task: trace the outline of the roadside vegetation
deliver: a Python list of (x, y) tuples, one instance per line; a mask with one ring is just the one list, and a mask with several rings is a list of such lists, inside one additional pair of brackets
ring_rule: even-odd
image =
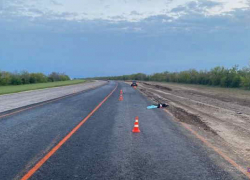
[(84, 80), (70, 80), (68, 81), (62, 81), (54, 82), (40, 83), (34, 84), (18, 85), (4, 86), (0, 86), (0, 95), (5, 94), (15, 93), (24, 91), (40, 89), (56, 87), (71, 85), (76, 84), (87, 82)]
[(62, 73), (58, 73), (54, 72), (50, 74), (47, 77), (45, 74), (41, 73), (29, 73), (26, 71), (24, 71), (20, 73), (12, 73), (4, 71), (0, 71), (0, 86), (15, 85), (34, 84), (39, 83), (43, 83), (61, 81), (66, 81), (70, 80), (69, 76)]
[(52, 74), (46, 75), (42, 73), (30, 73), (26, 71), (25, 71), (18, 73), (13, 73), (4, 71), (0, 71), (0, 95), (5, 94), (14, 93), (31, 90), (32, 90), (55, 87), (64, 86), (82, 83), (86, 81), (84, 80), (70, 80), (69, 76), (63, 73), (58, 73), (54, 72), (50, 73)]
[(204, 70), (198, 71), (194, 69), (186, 70), (188, 71), (174, 72), (168, 72), (168, 71), (161, 73), (156, 73), (151, 75), (147, 75), (142, 73), (138, 73), (136, 74), (119, 76), (107, 77), (99, 77), (94, 79), (98, 79), (119, 80), (135, 80), (148, 81), (169, 82), (178, 83), (195, 84), (215, 86), (225, 87), (250, 89), (250, 66), (239, 69), (237, 65), (231, 68), (227, 68), (218, 66), (208, 71)]

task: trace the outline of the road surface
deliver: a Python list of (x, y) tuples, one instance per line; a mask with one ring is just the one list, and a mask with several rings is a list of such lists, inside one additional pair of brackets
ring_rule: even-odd
[[(0, 118), (0, 180), (19, 179), (47, 180), (90, 179), (120, 179), (171, 180), (193, 179), (206, 180), (223, 179), (227, 180), (248, 178), (211, 149), (205, 146), (202, 142), (181, 126), (175, 122), (161, 109), (147, 110), (146, 107), (152, 103), (137, 91), (124, 83), (109, 82), (107, 85), (46, 104), (14, 114)], [(136, 115), (138, 116), (141, 133), (135, 134), (131, 132), (133, 127)], [(120, 90), (123, 90), (124, 101), (119, 101)]]

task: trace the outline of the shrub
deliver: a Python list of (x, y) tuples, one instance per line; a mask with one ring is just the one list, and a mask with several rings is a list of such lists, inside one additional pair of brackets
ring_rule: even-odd
[(63, 81), (70, 80), (69, 76), (65, 74), (62, 74), (54, 72), (47, 76), (42, 73), (29, 73), (26, 71), (24, 71), (20, 73), (11, 73), (3, 71), (0, 71), (0, 85), (14, 85), (29, 84), (40, 83), (44, 83), (50, 81), (52, 82), (57, 81)]

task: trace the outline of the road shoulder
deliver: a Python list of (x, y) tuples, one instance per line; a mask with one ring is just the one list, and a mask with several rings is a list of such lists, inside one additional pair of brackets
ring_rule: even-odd
[(105, 81), (95, 81), (93, 82), (67, 86), (51, 88), (43, 89), (39, 90), (29, 91), (18, 93), (3, 95), (0, 96), (0, 113), (1, 113), (28, 106), (55, 99), (70, 95), (70, 94), (74, 94), (91, 89), (93, 89), (104, 85), (108, 83)]

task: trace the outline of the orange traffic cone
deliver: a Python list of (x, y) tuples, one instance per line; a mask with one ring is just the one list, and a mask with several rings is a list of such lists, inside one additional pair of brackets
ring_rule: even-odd
[(123, 101), (123, 98), (122, 94), (120, 94), (119, 101)]
[(120, 94), (123, 94), (123, 92), (124, 91), (120, 90)]
[(139, 133), (140, 132), (139, 125), (139, 120), (138, 116), (136, 116), (133, 130), (131, 131), (134, 133)]

